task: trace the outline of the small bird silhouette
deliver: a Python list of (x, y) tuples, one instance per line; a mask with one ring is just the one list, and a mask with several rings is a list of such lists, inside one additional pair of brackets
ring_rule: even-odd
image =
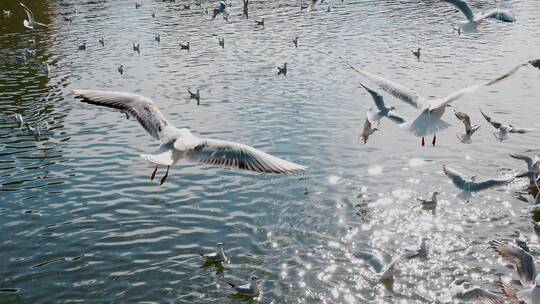
[(99, 37), (99, 42), (103, 47), (104, 45), (104, 38), (102, 37), (100, 39)]
[(260, 26), (264, 27), (264, 19), (263, 17), (260, 21), (256, 21), (256, 23), (259, 27)]
[(86, 50), (86, 43), (82, 43), (84, 44), (80, 44), (78, 47), (79, 50)]
[(124, 72), (124, 70), (123, 65), (121, 65), (118, 67), (118, 71), (122, 76)]
[(224, 38), (219, 38), (219, 44), (222, 48), (223, 49), (224, 49), (225, 43)]
[(421, 49), (419, 48), (418, 47), (417, 51), (411, 51), (414, 56), (418, 59), (420, 59), (421, 53)]
[(300, 37), (294, 37), (293, 40), (292, 40), (296, 48), (298, 48), (298, 38)]
[(181, 49), (185, 49), (189, 51), (190, 49), (190, 43), (188, 40), (187, 44), (185, 44), (179, 43), (179, 44), (181, 48)]
[(200, 90), (197, 88), (196, 92), (194, 94), (189, 88), (188, 91), (189, 95), (190, 93), (190, 98), (198, 100), (197, 101), (197, 105), (201, 104), (200, 103)]
[(140, 44), (135, 45), (133, 42), (133, 49), (134, 53), (136, 51), (139, 55), (140, 53)]
[(160, 42), (160, 34), (155, 34), (155, 41)]
[(278, 71), (278, 75), (284, 74), (282, 75), (286, 76), (287, 72), (287, 63), (284, 63), (284, 65), (280, 67), (280, 66), (277, 67)]

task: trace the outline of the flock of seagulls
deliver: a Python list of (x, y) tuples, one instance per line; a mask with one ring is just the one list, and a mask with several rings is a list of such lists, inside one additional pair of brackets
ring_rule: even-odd
[[(197, 137), (187, 128), (176, 128), (150, 99), (140, 95), (123, 92), (75, 89), (70, 94), (84, 103), (119, 110), (129, 118), (134, 118), (147, 133), (160, 143), (156, 150), (139, 156), (154, 166), (149, 179), (154, 180), (160, 167), (167, 167), (158, 184), (163, 185), (170, 174), (171, 166), (180, 163), (191, 162), (262, 173), (286, 174), (291, 173), (296, 174), (305, 172), (307, 167), (269, 154), (248, 145), (219, 139)], [(362, 131), (359, 137), (364, 143), (378, 130), (383, 119), (388, 119), (421, 140), (421, 145), (425, 146), (425, 137), (432, 136), (432, 146), (436, 145), (437, 135), (451, 125), (443, 119), (447, 108), (467, 94), (495, 84), (513, 75), (523, 67), (530, 66), (540, 69), (540, 58), (522, 63), (508, 72), (489, 81), (472, 85), (452, 93), (442, 98), (425, 98), (403, 85), (376, 75), (347, 63), (352, 69), (377, 88), (371, 87), (364, 81), (358, 83), (371, 97), (375, 106), (367, 111)], [(501, 294), (477, 288), (465, 288), (467, 280), (455, 280), (454, 285), (458, 290), (458, 298), (479, 303), (540, 303), (540, 278), (536, 272), (533, 258), (523, 248), (527, 242), (519, 238), (518, 247), (493, 240), (488, 243), (504, 260), (514, 266), (521, 283), (521, 288), (517, 288), (500, 279)], [(464, 0), (440, 0), (455, 5), (465, 16), (466, 20), (453, 27), (459, 34), (477, 30), (478, 26), (487, 19), (494, 19), (506, 22), (516, 22), (516, 18), (511, 12), (497, 7), (485, 13), (475, 14)], [(375, 272), (382, 281), (393, 278), (398, 263), (403, 259), (424, 258), (428, 256), (428, 239), (423, 238), (417, 247), (404, 249), (386, 266), (373, 254), (365, 252), (355, 253), (356, 257), (366, 260), (373, 264)], [(514, 179), (490, 179), (478, 182), (475, 176), (469, 177), (444, 164), (441, 170), (460, 191), (458, 197), (469, 201), (473, 193), (508, 184)], [(514, 158), (526, 162), (527, 170), (514, 177), (528, 177), (530, 187), (539, 190), (540, 160), (524, 155), (509, 154)], [(483, 118), (497, 130), (492, 134), (501, 142), (507, 139), (510, 133), (521, 134), (532, 132), (533, 129), (517, 128), (512, 125), (497, 122), (480, 109)], [(465, 132), (456, 134), (458, 141), (465, 144), (471, 144), (473, 134), (477, 133), (481, 126), (472, 123), (469, 114), (454, 110), (454, 116), (464, 124)], [(410, 121), (401, 116), (395, 106), (388, 106), (382, 94), (377, 89), (417, 109), (419, 114)], [(245, 286), (227, 282), (239, 294), (254, 297), (260, 296), (262, 279), (253, 274)], [(200, 255), (208, 263), (230, 263), (230, 258), (225, 252), (223, 243), (217, 243), (215, 252)], [(50, 26), (36, 21), (30, 9), (20, 2), (27, 16), (22, 25), (31, 30)], [(15, 113), (13, 117), (20, 129), (25, 125), (29, 133), (40, 135), (42, 126), (38, 124), (34, 126), (24, 122), (24, 117)], [(221, 0), (213, 10), (212, 20), (220, 14), (228, 21), (230, 13), (228, 9), (232, 4)], [(418, 199), (423, 209), (432, 210), (437, 209), (437, 192), (433, 192), (430, 199)], [(300, 4), (300, 10), (315, 11), (325, 0), (311, 0), (308, 6)], [(533, 198), (531, 212), (540, 212), (540, 194)], [(277, 75), (287, 76), (287, 63), (277, 67)], [(190, 97), (200, 103), (200, 91), (197, 87), (195, 92), (188, 90)], [(248, 18), (249, 0), (243, 0), (243, 17)], [(26, 62), (29, 50), (17, 56), (17, 60)], [(190, 51), (190, 42), (179, 43), (180, 49)], [(141, 53), (140, 45), (132, 42), (133, 52)], [(418, 60), (421, 56), (421, 48), (411, 52)], [(225, 49), (225, 38), (219, 38), (219, 46)], [(264, 27), (265, 19), (261, 18), (255, 25)], [(78, 45), (79, 50), (86, 50), (86, 41)], [(292, 42), (297, 49), (299, 37), (293, 37)], [(50, 69), (47, 63), (43, 67), (44, 73), (49, 74)], [(118, 71), (121, 75), (125, 72), (123, 65), (119, 65)], [(4, 17), (10, 17), (12, 12), (3, 10)], [(105, 47), (105, 39), (101, 37), (98, 43)], [(160, 34), (155, 34), (155, 41), (160, 42)], [(136, 3), (134, 8), (139, 9), (142, 4)], [(71, 16), (65, 21), (72, 22)], [(188, 10), (191, 5), (183, 5)]]

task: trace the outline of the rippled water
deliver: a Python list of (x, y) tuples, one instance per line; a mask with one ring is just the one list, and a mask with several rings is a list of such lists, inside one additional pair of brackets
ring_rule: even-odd
[[(496, 276), (516, 277), (487, 246), (488, 239), (511, 240), (516, 228), (532, 238), (531, 249), (534, 256), (540, 251), (532, 219), (526, 210), (530, 196), (521, 192), (523, 180), (504, 188), (482, 192), (467, 204), (454, 197), (457, 192), (442, 173), (441, 165), (448, 164), (478, 178), (509, 175), (525, 168), (523, 164), (507, 156), (508, 152), (538, 153), (539, 132), (514, 136), (498, 144), (476, 109), (481, 108), (503, 121), (526, 127), (539, 127), (540, 73), (530, 67), (491, 89), (477, 92), (453, 104), (482, 126), (471, 145), (460, 144), (454, 135), (463, 127), (449, 112), (447, 118), (454, 126), (438, 135), (439, 146), (420, 148), (419, 141), (386, 120), (365, 146), (357, 141), (366, 109), (372, 106), (371, 98), (357, 86), (358, 75), (347, 68), (342, 58), (377, 74), (411, 86), (426, 97), (443, 96), (466, 85), (491, 78), (527, 59), (538, 57), (540, 44), (538, 12), (540, 1), (502, 1), (501, 6), (515, 12), (518, 23), (487, 22), (477, 33), (458, 36), (449, 25), (463, 17), (453, 7), (434, 1), (335, 1), (331, 13), (324, 8), (308, 16), (292, 1), (250, 1), (250, 20), (241, 19), (241, 2), (234, 1), (229, 22), (204, 15), (203, 7), (216, 5), (203, 1), (202, 8), (183, 9), (182, 2), (146, 1), (136, 10), (133, 1), (67, 1), (31, 1), (37, 20), (51, 24), (51, 29), (26, 30), (22, 25), (24, 12), (15, 1), (4, 1), (0, 7), (14, 11), (11, 18), (0, 17), (0, 303), (106, 302), (183, 303), (220, 303), (244, 301), (233, 296), (225, 281), (243, 282), (253, 273), (263, 278), (263, 303), (299, 303), (420, 302), (449, 301), (445, 291), (452, 280), (466, 275), (476, 284), (496, 291)], [(311, 168), (304, 176), (260, 175), (192, 164), (174, 167), (165, 186), (148, 181), (152, 168), (137, 156), (158, 146), (142, 129), (119, 113), (80, 103), (66, 94), (74, 88), (96, 88), (140, 93), (153, 99), (177, 127), (189, 127), (198, 135), (244, 142)], [(387, 262), (403, 247), (416, 244), (423, 235), (429, 237), (430, 258), (403, 262), (392, 286), (381, 284), (368, 264), (352, 253), (371, 251)], [(221, 240), (233, 260), (222, 269), (204, 267), (198, 253), (211, 250)], [(30, 124), (48, 123), (39, 140), (11, 120), (14, 113), (21, 113)], [(433, 190), (443, 193), (436, 213), (419, 210), (415, 198), (429, 196)], [(385, 98), (410, 120), (417, 111), (390, 97)], [(36, 51), (26, 64), (17, 62), (16, 55), (27, 47)], [(201, 105), (189, 99), (187, 88), (201, 88)], [(469, 1), (476, 11), (492, 8), (492, 1)], [(276, 77), (276, 65), (289, 64), (287, 77)], [(64, 21), (61, 14), (76, 11), (72, 23)], [(177, 43), (191, 41), (191, 51), (180, 50)], [(40, 65), (49, 62), (51, 75), (43, 74)], [(131, 51), (133, 42), (140, 43), (141, 55)], [(421, 46), (421, 61), (409, 52)], [(255, 26), (255, 20), (265, 17), (265, 28)], [(225, 37), (225, 49), (219, 48), (218, 37)], [(116, 71), (121, 63), (126, 68), (123, 76)], [(87, 42), (86, 52), (77, 49), (81, 42)], [(291, 39), (300, 36), (297, 50)], [(153, 40), (158, 32), (162, 43)], [(97, 42), (104, 36), (104, 48)]]

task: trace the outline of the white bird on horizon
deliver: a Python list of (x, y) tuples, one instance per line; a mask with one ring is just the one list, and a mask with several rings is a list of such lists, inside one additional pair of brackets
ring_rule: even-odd
[(501, 9), (497, 7), (490, 10), (485, 13), (480, 13), (475, 16), (466, 1), (462, 0), (441, 0), (447, 2), (453, 5), (463, 13), (467, 19), (466, 21), (459, 22), (459, 28), (466, 32), (476, 32), (478, 25), (488, 18), (495, 19), (506, 22), (515, 22), (516, 18), (513, 13), (507, 10)]
[(435, 145), (436, 141), (436, 133), (449, 127), (450, 124), (441, 119), (445, 111), (446, 107), (450, 106), (450, 103), (460, 98), (467, 93), (472, 93), (485, 84), (476, 84), (457, 91), (442, 99), (426, 99), (420, 96), (418, 93), (399, 84), (359, 69), (349, 64), (351, 68), (360, 74), (369, 79), (379, 86), (382, 90), (414, 107), (423, 110), (414, 121), (404, 124), (409, 132), (418, 137), (422, 137), (422, 145), (425, 145), (424, 137), (433, 134), (432, 144)]
[(25, 4), (20, 3), (20, 4), (24, 9), (27, 15), (28, 19), (27, 21), (26, 18), (23, 22), (23, 23), (26, 28), (33, 29), (39, 25), (39, 26), (43, 26), (48, 28), (49, 26), (45, 24), (38, 22), (35, 20), (32, 12), (29, 8), (24, 5)]
[(380, 124), (380, 120), (385, 117), (386, 117), (394, 122), (399, 125), (405, 123), (406, 121), (404, 118), (395, 113), (396, 108), (393, 106), (388, 107), (385, 105), (383, 97), (375, 91), (364, 84), (360, 82), (359, 84), (370, 94), (377, 108), (377, 111), (373, 111), (371, 108), (367, 113), (367, 117), (372, 124)]
[(160, 142), (159, 148), (151, 154), (143, 154), (139, 156), (156, 166), (149, 179), (153, 180), (159, 165), (167, 166), (167, 170), (160, 183), (164, 183), (168, 175), (170, 166), (182, 161), (199, 162), (205, 164), (259, 172), (282, 174), (289, 173), (300, 173), (305, 171), (307, 167), (281, 159), (244, 144), (220, 140), (196, 137), (186, 128), (177, 128), (167, 120), (151, 100), (145, 97), (131, 93), (90, 90), (74, 90), (69, 94), (81, 98), (81, 102), (117, 109), (127, 113), (132, 117), (136, 118), (143, 128), (153, 137)]
[(493, 187), (500, 186), (508, 184), (512, 180), (499, 180), (491, 179), (480, 182), (476, 182), (476, 176), (472, 176), (470, 179), (466, 179), (463, 174), (443, 164), (443, 171), (446, 175), (458, 189), (463, 190), (457, 197), (466, 200), (471, 197), (473, 193), (488, 189)]
[(508, 133), (514, 133), (521, 134), (528, 133), (534, 131), (534, 129), (520, 128), (516, 128), (511, 124), (504, 125), (501, 123), (495, 121), (490, 117), (487, 115), (480, 109), (480, 111), (485, 120), (491, 124), (498, 131), (492, 133), (498, 141), (502, 142), (504, 140), (508, 139)]
[(255, 275), (250, 276), (250, 283), (243, 285), (239, 286), (230, 282), (227, 282), (231, 287), (233, 289), (239, 294), (246, 296), (253, 297), (258, 297), (261, 291), (260, 284), (263, 280)]

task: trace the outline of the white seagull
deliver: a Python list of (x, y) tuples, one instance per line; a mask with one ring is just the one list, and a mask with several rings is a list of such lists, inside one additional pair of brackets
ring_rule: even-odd
[(489, 243), (492, 248), (508, 263), (512, 264), (518, 275), (521, 283), (524, 288), (519, 291), (503, 281), (499, 279), (499, 283), (503, 292), (512, 303), (519, 303), (536, 304), (540, 303), (540, 278), (537, 274), (533, 257), (529, 254), (520, 248), (514, 247), (496, 240), (491, 240)]
[(24, 19), (23, 23), (26, 28), (33, 29), (39, 25), (39, 26), (43, 26), (48, 28), (49, 26), (45, 24), (37, 22), (34, 18), (32, 11), (27, 7), (24, 4), (20, 3), (20, 4), (24, 9), (25, 10), (28, 17), (28, 20)]
[(360, 139), (360, 137), (365, 144), (366, 144), (368, 140), (369, 136), (371, 136), (375, 131), (379, 131), (379, 129), (377, 128), (372, 128), (372, 125), (370, 121), (369, 120), (369, 114), (367, 114), (367, 116), (365, 120), (361, 134), (357, 137)]
[(512, 180), (499, 180), (491, 179), (480, 182), (476, 182), (476, 176), (472, 176), (470, 179), (466, 179), (463, 174), (443, 164), (443, 171), (446, 175), (458, 189), (463, 190), (457, 197), (466, 200), (472, 196), (472, 193), (477, 192), (488, 189), (494, 187), (508, 184)]
[(530, 213), (540, 213), (540, 191), (539, 191), (536, 196), (534, 202), (532, 204), (528, 209)]
[(459, 141), (463, 143), (468, 144), (472, 143), (471, 136), (481, 127), (478, 125), (471, 125), (470, 118), (466, 113), (457, 111), (454, 110), (454, 113), (457, 118), (461, 121), (462, 121), (465, 127), (465, 133), (462, 134), (456, 133), (456, 135)]
[(167, 166), (167, 171), (161, 180), (162, 185), (169, 174), (169, 167), (181, 161), (193, 161), (206, 164), (258, 172), (275, 173), (298, 173), (303, 172), (308, 168), (273, 156), (252, 147), (243, 144), (221, 140), (195, 137), (187, 128), (176, 128), (167, 120), (151, 100), (143, 96), (127, 93), (91, 90), (74, 90), (69, 94), (81, 98), (81, 102), (117, 109), (124, 112), (137, 119), (143, 128), (153, 137), (160, 142), (159, 148), (152, 154), (143, 154), (139, 156), (157, 166), (150, 177), (153, 181), (159, 165)]
[(220, 262), (229, 262), (230, 260), (229, 258), (224, 251), (224, 243), (221, 243), (221, 242), (216, 244), (216, 251), (211, 253), (204, 254), (200, 254), (206, 261), (215, 263)]
[(482, 86), (482, 84), (470, 86), (455, 92), (442, 99), (435, 99), (429, 100), (422, 97), (414, 91), (399, 84), (359, 69), (349, 64), (352, 69), (369, 79), (379, 86), (382, 90), (414, 107), (423, 110), (420, 114), (414, 121), (404, 124), (408, 131), (418, 137), (422, 137), (422, 145), (425, 145), (424, 137), (433, 134), (432, 144), (435, 145), (436, 139), (436, 133), (449, 127), (451, 125), (441, 118), (445, 112), (446, 107), (452, 102), (460, 98), (467, 93), (473, 92)]
[(437, 205), (437, 195), (440, 193), (438, 192), (433, 192), (432, 195), (431, 199), (429, 200), (418, 198), (416, 199), (421, 203), (422, 207), (423, 208), (429, 210), (435, 210)]
[(260, 284), (263, 280), (255, 275), (250, 276), (250, 283), (243, 285), (239, 286), (229, 282), (227, 282), (237, 293), (245, 296), (254, 297), (258, 297), (261, 291), (259, 283)]
[(397, 255), (397, 256), (393, 258), (391, 262), (385, 265), (381, 259), (373, 253), (365, 251), (361, 251), (357, 253), (351, 252), (351, 254), (357, 258), (367, 261), (373, 269), (375, 273), (379, 279), (384, 281), (389, 280), (393, 280), (397, 269), (396, 267), (401, 258), (401, 255)]
[(496, 130), (497, 128), (497, 132), (493, 132), (493, 134), (497, 140), (501, 142), (506, 139), (508, 139), (508, 133), (515, 133), (522, 134), (534, 131), (534, 129), (520, 128), (516, 128), (512, 125), (511, 124), (505, 125), (495, 121), (481, 110), (480, 111), (481, 113), (487, 122), (489, 122)]
[(467, 20), (459, 23), (459, 28), (469, 32), (473, 32), (477, 31), (477, 26), (481, 23), (486, 19), (490, 18), (495, 19), (506, 22), (515, 22), (516, 19), (512, 12), (503, 9), (497, 8), (492, 9), (486, 12), (475, 15), (473, 13), (466, 1), (462, 0), (442, 0), (442, 1), (450, 3), (460, 10), (465, 16)]
[(427, 244), (428, 239), (424, 237), (425, 238), (422, 238), (419, 247), (404, 248), (402, 254), (403, 257), (407, 259), (418, 258), (425, 258), (428, 256), (428, 252), (429, 250)]
[(375, 91), (370, 88), (364, 84), (360, 82), (359, 84), (370, 94), (377, 108), (377, 111), (372, 111), (371, 109), (367, 112), (367, 116), (369, 120), (372, 124), (379, 124), (381, 119), (384, 117), (386, 117), (398, 124), (402, 124), (406, 122), (404, 118), (395, 113), (396, 108), (393, 106), (388, 107), (385, 105), (383, 97)]
[(533, 160), (532, 158), (525, 155), (513, 154), (509, 154), (511, 157), (525, 162), (527, 166), (527, 171), (523, 173), (516, 175), (516, 177), (524, 177), (526, 176), (529, 180), (529, 186), (534, 186), (539, 187), (537, 177), (540, 173), (540, 161), (536, 158)]

